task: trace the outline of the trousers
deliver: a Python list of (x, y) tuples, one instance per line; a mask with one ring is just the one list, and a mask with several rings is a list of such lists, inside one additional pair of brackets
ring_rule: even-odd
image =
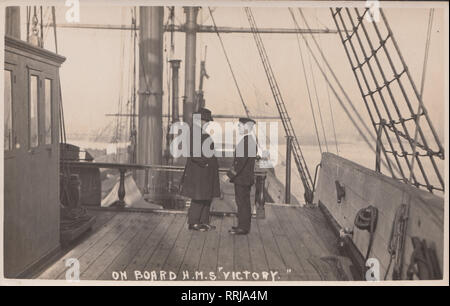
[(235, 200), (237, 205), (238, 227), (246, 231), (250, 231), (251, 223), (251, 204), (250, 197), (251, 185), (243, 185), (235, 184)]
[(188, 224), (192, 225), (195, 224), (209, 224), (210, 220), (210, 212), (211, 204), (212, 200), (192, 200), (188, 211)]

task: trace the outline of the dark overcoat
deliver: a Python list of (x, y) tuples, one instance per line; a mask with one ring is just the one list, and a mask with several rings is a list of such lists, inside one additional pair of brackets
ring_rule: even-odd
[(256, 158), (257, 148), (257, 144), (255, 139), (253, 136), (245, 135), (241, 140), (236, 147), (234, 155), (233, 167), (236, 174), (232, 181), (234, 184), (241, 185), (249, 186), (254, 184), (254, 171)]
[[(181, 182), (181, 190), (180, 194), (194, 200), (210, 200), (215, 197), (220, 197), (219, 165), (216, 156), (209, 157), (205, 157), (202, 150), (200, 157), (193, 157), (192, 150), (193, 143), (191, 140), (191, 154), (187, 159), (185, 168)], [(207, 134), (202, 134), (202, 144), (211, 137)], [(213, 149), (214, 144), (211, 139), (212, 146), (211, 148)]]

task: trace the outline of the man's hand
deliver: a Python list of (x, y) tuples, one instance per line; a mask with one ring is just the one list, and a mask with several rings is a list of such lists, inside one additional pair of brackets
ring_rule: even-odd
[(234, 177), (235, 178), (237, 174), (235, 170), (233, 169), (235, 168), (232, 168), (227, 171), (227, 175), (230, 180), (230, 182), (233, 182)]

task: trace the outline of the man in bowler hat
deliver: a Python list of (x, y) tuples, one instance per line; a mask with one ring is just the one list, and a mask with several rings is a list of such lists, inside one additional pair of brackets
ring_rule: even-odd
[[(202, 149), (205, 142), (211, 145), (210, 149), (214, 151), (214, 144), (209, 134), (203, 130), (208, 122), (213, 121), (210, 110), (201, 107), (198, 112), (193, 114), (194, 119), (191, 130), (190, 155), (187, 159), (186, 164), (181, 183), (181, 195), (191, 198), (191, 203), (188, 212), (188, 229), (193, 230), (206, 231), (216, 228), (210, 224), (210, 211), (213, 198), (220, 196), (219, 168), (217, 159), (214, 154), (210, 157), (206, 157)], [(200, 117), (201, 122), (196, 121), (196, 117)], [(193, 147), (197, 145), (197, 150)]]
[(256, 140), (252, 132), (255, 122), (255, 121), (249, 118), (240, 118), (238, 126), (240, 137), (241, 138), (235, 149), (233, 165), (228, 174), (232, 183), (234, 183), (235, 189), (235, 199), (237, 206), (238, 223), (236, 227), (232, 227), (229, 233), (235, 235), (245, 235), (249, 233), (251, 224), (251, 209), (250, 194), (251, 188), (254, 183), (254, 172), (257, 150), (257, 145)]

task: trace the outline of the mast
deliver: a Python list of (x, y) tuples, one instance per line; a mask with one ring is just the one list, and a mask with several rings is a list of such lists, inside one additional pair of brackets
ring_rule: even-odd
[[(137, 36), (137, 19), (136, 21), (137, 16), (136, 7), (134, 7), (133, 10), (132, 22), (133, 30), (132, 34), (133, 38), (133, 72), (132, 91), (133, 89), (132, 98), (132, 106), (131, 111), (132, 115), (130, 119), (130, 142), (129, 161), (131, 164), (135, 164), (137, 160), (136, 161), (137, 149), (137, 142), (136, 119), (136, 103), (137, 99), (136, 94), (136, 77), (137, 71), (136, 66), (137, 60), (136, 62)], [(136, 176), (136, 172), (132, 175)]]
[(199, 8), (197, 7), (185, 7), (184, 11), (186, 15), (186, 22), (185, 26), (186, 32), (185, 61), (185, 93), (183, 103), (183, 121), (191, 124), (192, 118), (192, 114), (195, 110), (195, 98), (196, 94), (195, 90), (196, 62), (196, 47), (197, 25), (197, 19)]
[(195, 108), (198, 109), (204, 107), (205, 107), (205, 102), (204, 98), (203, 85), (205, 76), (208, 80), (209, 76), (206, 70), (206, 53), (207, 49), (205, 45), (205, 56), (203, 60), (201, 60), (200, 65), (200, 73), (199, 88), (196, 94), (196, 101)]
[(179, 71), (181, 60), (173, 59), (169, 61), (172, 69), (172, 123), (175, 122), (179, 121)]
[(6, 7), (5, 24), (5, 35), (19, 39), (21, 38), (20, 35), (20, 8), (21, 7), (17, 6)]
[[(139, 73), (139, 114), (137, 148), (137, 160), (138, 164), (162, 164), (162, 91), (163, 69), (163, 25), (164, 7), (140, 7), (140, 21), (139, 26), (140, 30), (139, 53), (140, 58)], [(146, 190), (148, 186), (159, 186), (157, 173), (149, 177), (148, 184), (146, 187), (145, 173), (139, 172), (137, 176), (138, 185), (142, 190)]]

